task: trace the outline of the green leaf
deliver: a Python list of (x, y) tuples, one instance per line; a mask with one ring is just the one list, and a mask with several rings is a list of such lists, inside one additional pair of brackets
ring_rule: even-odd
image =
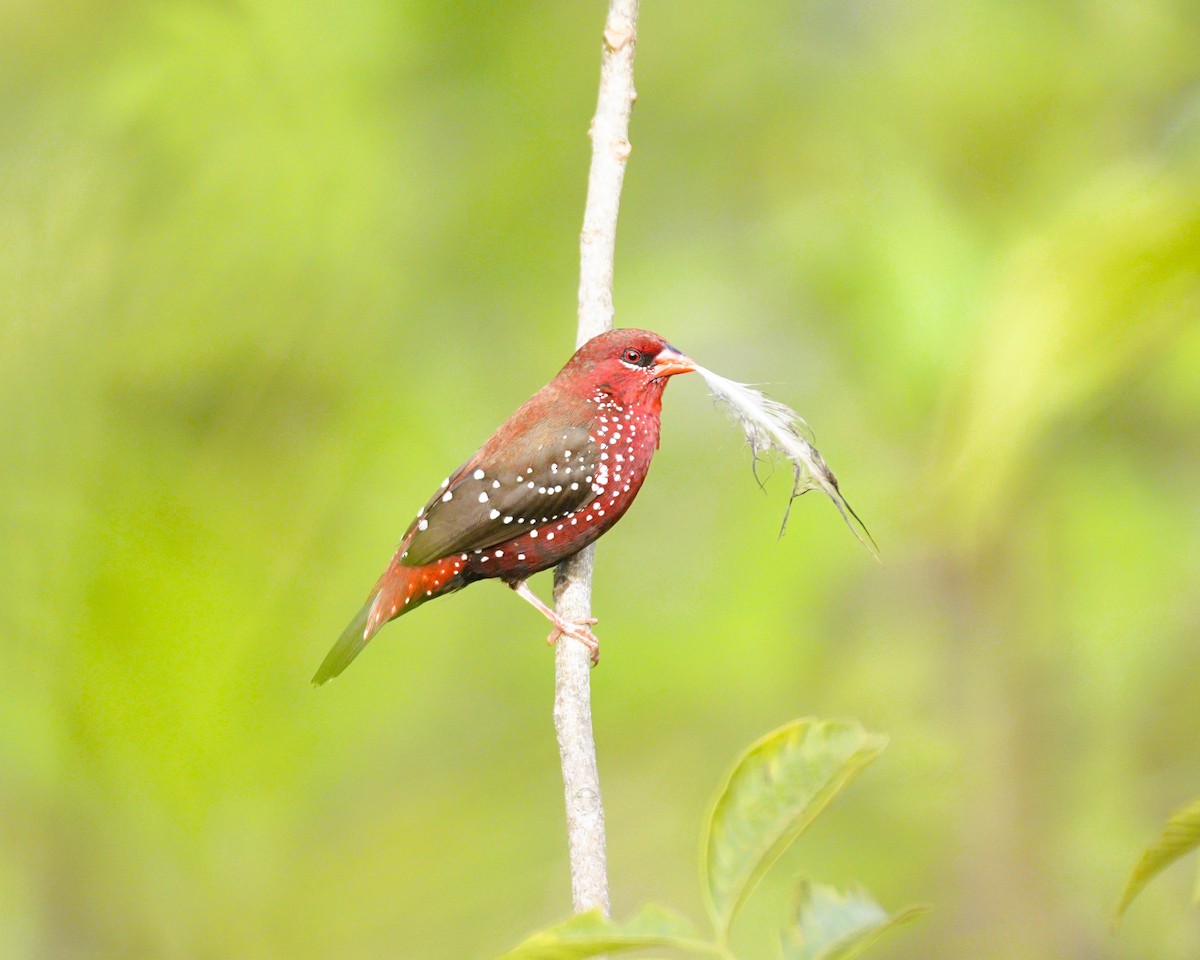
[(579, 960), (599, 955), (651, 948), (669, 948), (694, 955), (712, 957), (721, 955), (715, 946), (696, 939), (694, 930), (688, 922), (662, 907), (647, 904), (629, 921), (619, 923), (605, 918), (599, 909), (580, 914), (531, 936), (518, 946), (502, 956), (499, 960)]
[(794, 926), (784, 932), (782, 947), (785, 960), (845, 960), (857, 956), (889, 930), (912, 920), (926, 912), (924, 907), (909, 907), (890, 915), (860, 886), (842, 893), (832, 887), (802, 881), (798, 887)]
[(738, 761), (716, 799), (709, 819), (703, 853), (703, 870), (709, 909), (720, 940), (725, 941), (735, 914), (767, 869), (865, 765), (875, 758), (886, 744), (886, 737), (865, 732), (856, 722), (802, 720), (789, 723), (754, 743)]
[(1131, 903), (1149, 881), (1166, 867), (1200, 845), (1200, 797), (1187, 806), (1175, 812), (1166, 823), (1158, 840), (1144, 851), (1141, 858), (1128, 879), (1120, 901), (1116, 909), (1116, 918), (1118, 922)]
[(1194, 883), (1192, 895), (1193, 903), (1195, 906), (1200, 907), (1200, 860), (1198, 860), (1197, 865), (1196, 877)]

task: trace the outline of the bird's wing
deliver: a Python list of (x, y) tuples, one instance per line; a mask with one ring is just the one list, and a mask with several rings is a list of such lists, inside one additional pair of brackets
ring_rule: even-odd
[(493, 451), (494, 443), (489, 442), (448, 479), (412, 523), (402, 545), (400, 563), (417, 567), (456, 553), (463, 553), (503, 543), (534, 527), (576, 511), (598, 496), (592, 485), (601, 453), (586, 427), (567, 427), (542, 421), (522, 429), (516, 440)]

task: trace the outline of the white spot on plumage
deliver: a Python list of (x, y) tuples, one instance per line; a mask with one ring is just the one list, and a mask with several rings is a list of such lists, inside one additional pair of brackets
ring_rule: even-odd
[(521, 553), (517, 555), (518, 559), (519, 560), (523, 561), (526, 559), (526, 555), (522, 553)]
[(493, 488), (499, 488), (501, 485), (499, 480), (493, 480), (492, 484)]
[(478, 498), (480, 503), (485, 503), (489, 501), (488, 495), (485, 491), (480, 493)]
[(441, 498), (442, 502), (450, 502), (453, 498), (453, 491), (447, 491)]
[(511, 516), (506, 516), (502, 519), (504, 524), (508, 524), (512, 522), (514, 518)]
[(489, 513), (489, 519), (494, 520), (500, 517), (500, 511), (496, 509), (492, 509)]
[(503, 555), (503, 550), (496, 550), (495, 553), (495, 557), (500, 559)]
[(579, 485), (576, 481), (570, 484), (570, 489), (574, 491), (579, 489)]
[(550, 540), (554, 539), (555, 533), (553, 532), (549, 532), (546, 536), (546, 540)]
[(534, 538), (538, 536), (538, 529), (534, 529), (530, 531), (530, 536)]
[(484, 470), (480, 469), (476, 469), (473, 474), (474, 479), (479, 480), (484, 479), (485, 475)]
[(428, 527), (428, 519), (421, 519), (418, 525), (418, 531), (425, 531)]
[(449, 479), (448, 477), (442, 481), (441, 486), (443, 488), (447, 487), (449, 484)]

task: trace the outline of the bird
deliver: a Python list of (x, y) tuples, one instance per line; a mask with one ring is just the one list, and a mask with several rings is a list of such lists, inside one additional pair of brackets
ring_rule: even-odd
[(625, 514), (639, 492), (659, 444), (662, 397), (670, 377), (701, 369), (656, 332), (624, 328), (607, 331), (585, 342), (548, 384), (517, 409), (466, 462), (443, 480), (409, 526), (391, 560), (365, 602), (324, 659), (311, 682), (318, 687), (342, 673), (385, 624), (432, 600), (484, 579), (500, 579), (551, 621), (550, 644), (567, 635), (586, 645), (596, 663), (600, 644), (590, 628), (596, 620), (566, 621), (540, 599), (526, 583), (531, 576), (556, 565), (597, 540)]

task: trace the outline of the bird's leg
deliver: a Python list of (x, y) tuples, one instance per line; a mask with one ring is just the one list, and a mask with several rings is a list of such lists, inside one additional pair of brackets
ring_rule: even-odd
[(552, 623), (554, 628), (547, 638), (547, 643), (553, 645), (561, 635), (568, 635), (580, 641), (590, 650), (593, 664), (599, 661), (599, 640), (588, 627), (599, 622), (594, 618), (584, 618), (577, 620), (567, 620), (543, 602), (528, 586), (525, 579), (509, 584), (517, 594), (532, 605)]

